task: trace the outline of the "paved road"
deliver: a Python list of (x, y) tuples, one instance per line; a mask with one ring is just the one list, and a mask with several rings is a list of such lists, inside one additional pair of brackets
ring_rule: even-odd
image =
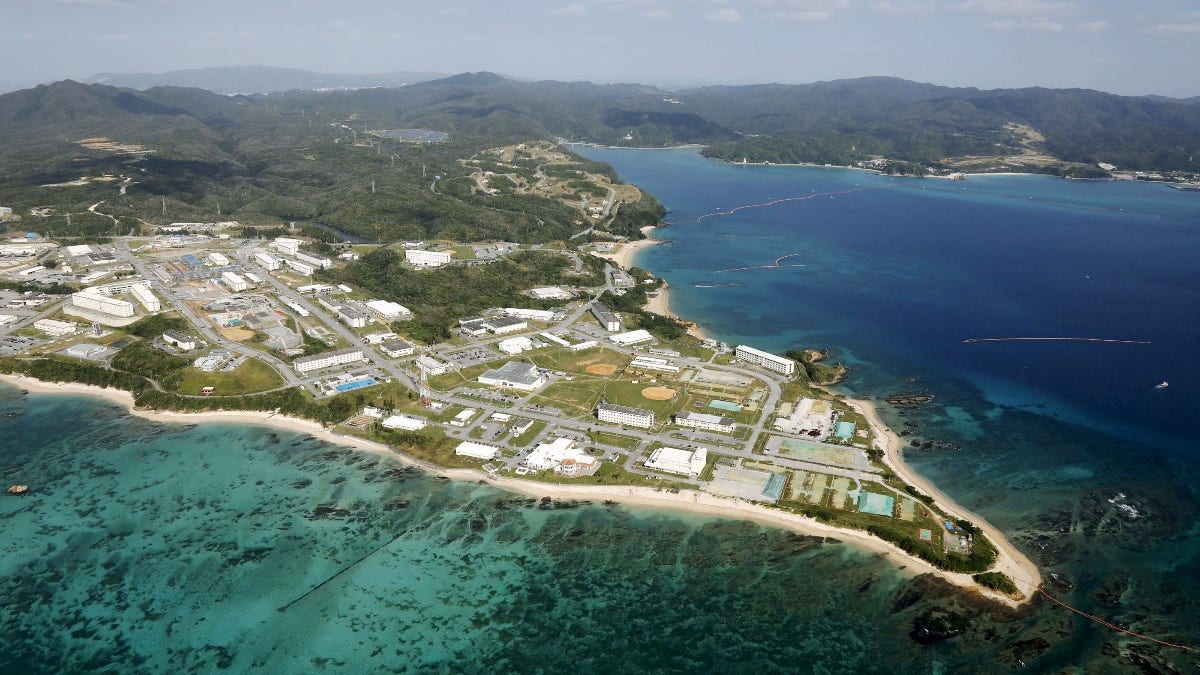
[[(547, 425), (536, 441), (554, 435), (574, 436), (609, 453), (626, 454), (625, 467), (630, 472), (650, 476), (659, 475), (636, 466), (652, 444), (691, 447), (702, 445), (714, 447), (719, 454), (746, 459), (764, 459), (752, 451), (762, 434), (767, 433), (766, 420), (782, 398), (782, 386), (788, 379), (777, 373), (749, 366), (721, 365), (709, 362), (704, 365), (706, 369), (744, 376), (750, 374), (767, 387), (767, 396), (761, 403), (759, 420), (749, 426), (751, 431), (747, 441), (739, 441), (723, 435), (668, 426), (652, 430), (622, 428), (598, 422), (590, 417), (572, 418), (527, 407), (537, 392), (518, 396), (512, 407), (450, 392), (433, 392), (431, 398), (446, 404), (473, 408), (481, 412), (464, 428), (446, 427), (447, 436), (467, 440), (473, 431), (486, 424), (493, 413), (502, 412), (543, 422)], [(410, 389), (418, 390), (417, 378), (407, 370), (406, 364), (388, 359), (318, 305), (307, 299), (260, 267), (252, 256), (256, 244), (248, 241), (235, 253), (243, 266), (258, 273), (279, 295), (305, 308), (312, 318), (359, 348), (373, 365)], [(210, 341), (232, 351), (265, 360), (278, 370), (290, 386), (310, 385), (325, 376), (298, 377), (287, 363), (275, 357), (220, 337), (176, 295), (156, 281), (144, 263), (129, 251), (125, 240), (118, 239), (118, 249), (154, 287)], [(470, 341), (465, 345), (442, 345), (429, 348), (424, 353), (448, 360), (447, 354), (477, 348), (491, 349), (498, 341), (520, 335), (532, 336), (545, 331), (569, 331), (588, 338), (603, 340), (608, 334), (598, 327), (575, 326), (591, 305), (605, 290), (612, 290), (612, 265), (605, 268), (606, 284), (581, 301), (559, 322), (547, 329), (536, 329)], [(771, 455), (769, 459), (777, 465), (867, 480), (878, 479), (875, 469), (841, 468)], [(592, 430), (608, 431), (636, 439), (639, 443), (633, 451), (587, 440)], [(605, 348), (633, 357), (639, 350), (605, 342)], [(535, 444), (530, 443), (525, 449), (519, 449), (518, 456), (504, 461), (514, 468)], [(579, 256), (565, 252), (580, 265)], [(725, 446), (735, 443), (739, 448)]]
[(290, 366), (275, 356), (222, 337), (211, 328), (207, 320), (199, 316), (169, 288), (163, 285), (143, 261), (131, 252), (128, 247), (128, 239), (117, 238), (115, 247), (117, 255), (130, 261), (134, 268), (151, 286), (154, 290), (166, 299), (168, 303), (188, 320), (202, 336), (211, 343), (229, 351), (265, 361), (279, 373), (289, 385), (295, 385), (301, 383)]

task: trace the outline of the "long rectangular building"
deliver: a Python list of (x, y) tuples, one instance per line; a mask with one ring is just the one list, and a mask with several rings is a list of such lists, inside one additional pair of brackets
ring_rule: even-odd
[(789, 376), (795, 373), (796, 364), (793, 360), (779, 356), (744, 345), (737, 345), (735, 355), (737, 359), (749, 362)]
[(161, 311), (161, 302), (152, 292), (148, 284), (139, 284), (131, 287), (130, 292), (148, 312), (157, 312)]
[(282, 264), (281, 260), (264, 252), (257, 252), (254, 257), (257, 263), (259, 264), (268, 271), (276, 271), (280, 269)]
[(725, 433), (732, 433), (736, 426), (733, 418), (703, 413), (687, 412), (680, 412), (675, 415), (675, 423), (680, 426)]
[(293, 366), (298, 372), (303, 373), (324, 368), (367, 360), (360, 347), (354, 347), (298, 358), (293, 361)]
[(416, 266), (424, 266), (435, 267), (451, 262), (451, 253), (447, 252), (406, 249), (405, 254), (406, 261)]
[(606, 305), (598, 302), (593, 302), (590, 307), (590, 311), (604, 329), (610, 332), (618, 332), (622, 330), (622, 325), (620, 317), (609, 309)]
[(679, 366), (668, 360), (649, 356), (639, 355), (629, 364), (628, 368), (635, 370), (646, 371), (655, 371), (671, 373), (678, 373), (681, 369)]
[(103, 295), (84, 291), (71, 294), (71, 304), (76, 307), (121, 317), (134, 317), (134, 308), (132, 303)]
[(642, 428), (648, 428), (653, 425), (655, 419), (653, 411), (606, 403), (600, 403), (597, 407), (598, 420), (613, 423)]
[(668, 447), (664, 447), (653, 451), (650, 458), (644, 463), (647, 468), (676, 474), (697, 476), (704, 471), (707, 460), (707, 449), (701, 448), (691, 451)]

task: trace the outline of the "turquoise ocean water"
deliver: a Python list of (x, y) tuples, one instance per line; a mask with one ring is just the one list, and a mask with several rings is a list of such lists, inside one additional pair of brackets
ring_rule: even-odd
[[(857, 549), (743, 523), (595, 504), (544, 504), (479, 485), (444, 481), (381, 458), (263, 427), (163, 425), (140, 420), (101, 400), (0, 390), (0, 479), (34, 485), (30, 497), (0, 499), (0, 590), (3, 594), (1, 672), (705, 672), (924, 673), (1197, 671), (1197, 656), (1117, 635), (1043, 603), (1020, 615), (999, 612)], [(853, 171), (729, 166), (688, 153), (586, 150), (667, 203), (673, 224), (660, 233), (673, 244), (650, 249), (638, 263), (672, 281), (675, 309), (722, 337), (768, 348), (826, 346), (854, 368), (847, 392), (876, 395), (917, 389), (935, 394), (934, 404), (905, 414), (885, 407), (889, 422), (929, 448), (907, 453), (918, 469), (1001, 528), (1055, 579), (1052, 590), (1075, 604), (1147, 634), (1189, 644), (1200, 643), (1197, 473), (1195, 394), (1200, 200), (1158, 186), (1072, 182), (1026, 177), (973, 178), (967, 182), (897, 181)], [(1068, 333), (1147, 341), (1151, 344), (961, 343), (963, 338)], [(705, 213), (815, 194), (823, 196), (701, 219)], [(772, 264), (803, 266), (720, 272)], [(947, 639), (919, 644), (931, 632)]]

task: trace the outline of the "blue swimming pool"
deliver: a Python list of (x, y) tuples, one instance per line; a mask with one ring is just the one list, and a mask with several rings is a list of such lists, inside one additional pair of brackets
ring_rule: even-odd
[(337, 385), (333, 388), (340, 392), (346, 392), (370, 386), (377, 384), (377, 379), (370, 377), (352, 381)]

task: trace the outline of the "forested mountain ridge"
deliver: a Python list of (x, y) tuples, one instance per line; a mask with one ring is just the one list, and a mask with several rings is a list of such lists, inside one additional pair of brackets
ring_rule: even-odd
[[(317, 220), (372, 239), (446, 237), (548, 241), (568, 237), (587, 227), (579, 213), (554, 200), (523, 192), (482, 193), (461, 161), (500, 145), (555, 138), (627, 146), (705, 145), (707, 155), (732, 160), (873, 165), (890, 162), (901, 170), (1023, 170), (1106, 176), (1097, 166), (1101, 161), (1126, 169), (1200, 172), (1200, 107), (1189, 100), (1120, 96), (1086, 90), (952, 88), (880, 77), (796, 85), (775, 84), (668, 91), (647, 85), (517, 81), (489, 73), (469, 73), (402, 87), (323, 92), (303, 91), (227, 96), (196, 88), (154, 87), (142, 91), (65, 81), (0, 96), (0, 203), (27, 214), (33, 207), (74, 214), (73, 228), (96, 234), (140, 227), (162, 220), (236, 219), (261, 225), (291, 220)], [(449, 133), (444, 143), (412, 143), (378, 137), (377, 130), (415, 128)], [(105, 173), (133, 181), (118, 199), (104, 183), (62, 184)], [(647, 201), (638, 218), (661, 207)], [(88, 208), (104, 200), (103, 216)], [(632, 221), (619, 232), (633, 235)]]

